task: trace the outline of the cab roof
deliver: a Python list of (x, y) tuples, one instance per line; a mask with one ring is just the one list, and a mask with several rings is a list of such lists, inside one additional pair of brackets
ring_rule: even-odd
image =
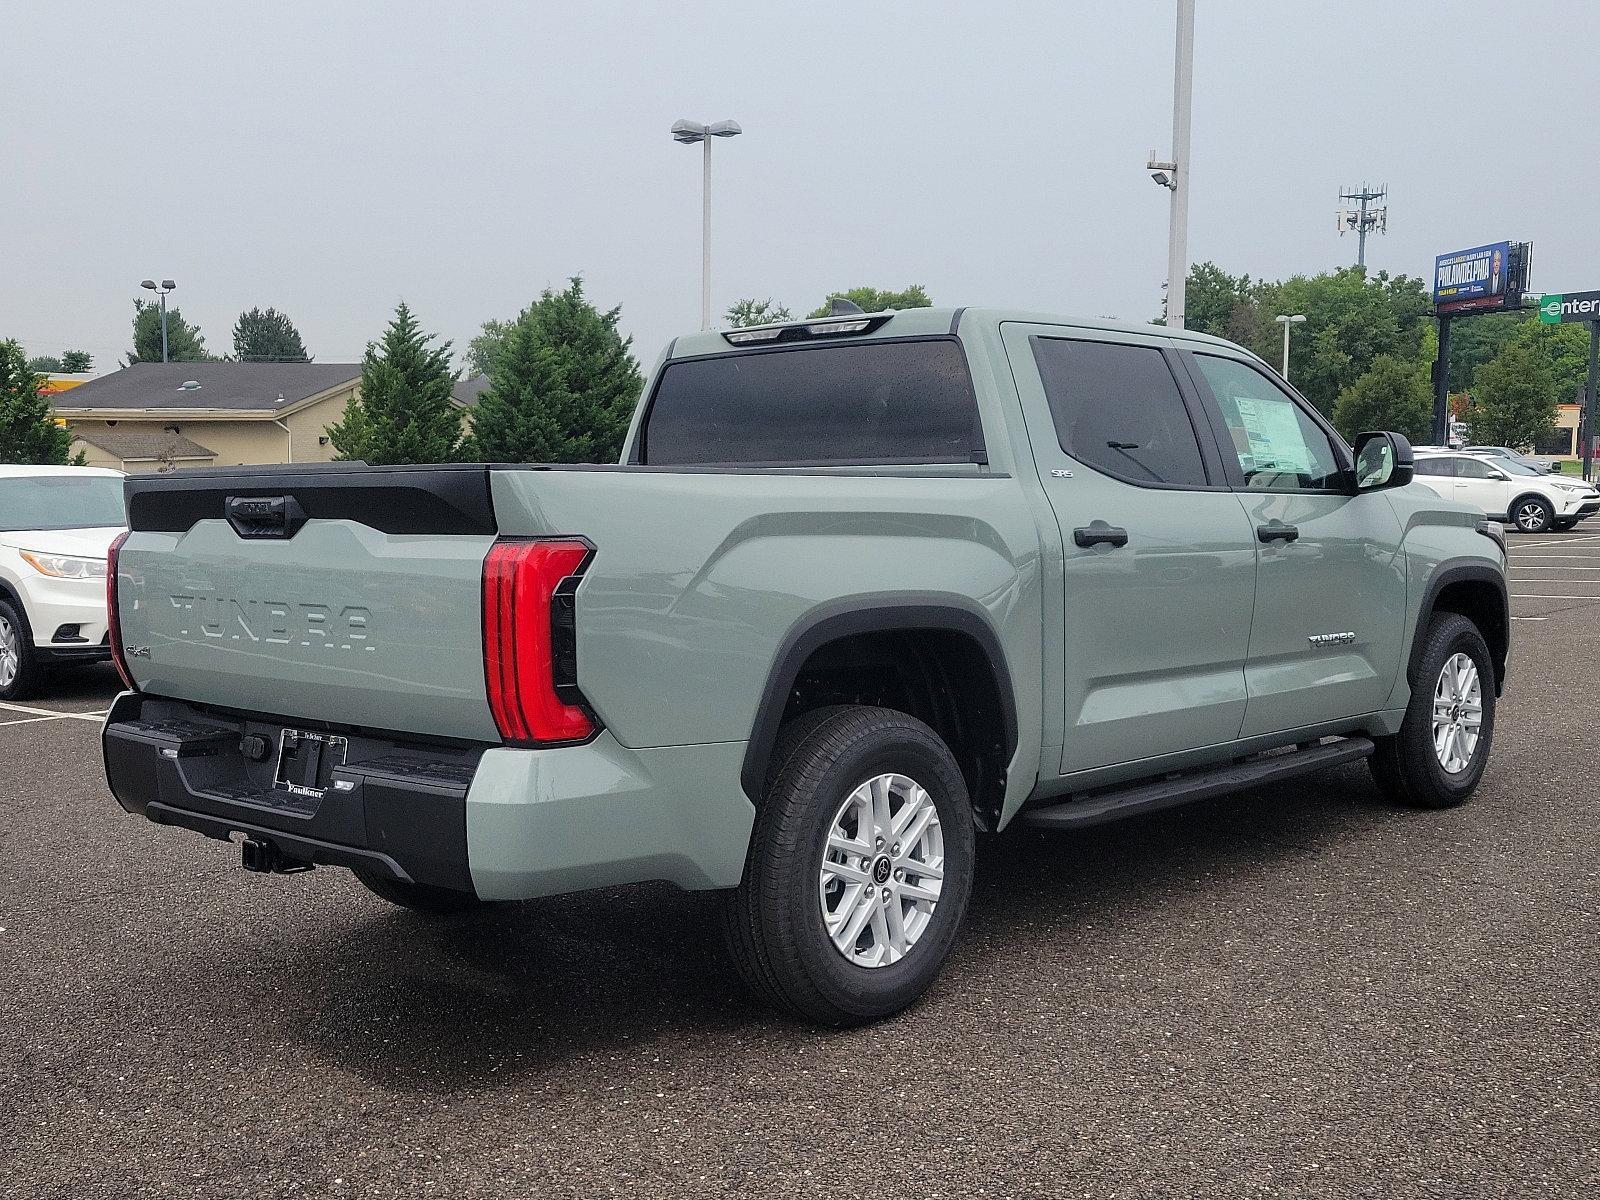
[[(746, 334), (753, 330), (786, 330), (869, 319), (874, 326), (865, 331), (838, 335), (838, 341), (878, 338), (939, 335), (972, 328), (971, 322), (994, 326), (1007, 322), (1053, 325), (1089, 331), (1103, 331), (1173, 339), (1237, 350), (1243, 349), (1231, 342), (1195, 331), (1172, 329), (1150, 323), (1098, 318), (1085, 318), (1023, 310), (976, 307), (928, 307), (858, 315), (850, 314), (796, 320), (734, 330), (710, 330), (679, 336), (670, 346), (666, 357), (676, 359), (734, 352), (776, 342), (777, 337), (764, 342), (731, 343), (725, 334)], [(803, 335), (792, 340), (812, 341)]]

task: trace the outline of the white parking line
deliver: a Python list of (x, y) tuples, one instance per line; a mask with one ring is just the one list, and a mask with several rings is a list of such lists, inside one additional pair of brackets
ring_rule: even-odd
[(1557, 570), (1600, 571), (1600, 566), (1587, 567), (1581, 566), (1534, 566), (1518, 564), (1515, 569), (1519, 571)]
[(1600, 595), (1567, 595), (1545, 594), (1511, 594), (1510, 599), (1544, 599), (1567, 600), (1584, 600), (1600, 602)]
[(102, 721), (108, 710), (90, 713), (61, 712), (43, 709), (7, 702), (0, 702), (0, 710), (24, 713), (34, 716), (47, 717), (73, 718), (92, 721), (98, 723)]
[(27, 717), (4, 721), (0, 721), (0, 727), (31, 723), (37, 723), (63, 719), (67, 714), (54, 714), (49, 716)]

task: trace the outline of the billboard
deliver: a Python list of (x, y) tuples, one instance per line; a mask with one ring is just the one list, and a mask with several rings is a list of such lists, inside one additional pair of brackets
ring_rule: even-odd
[(1435, 261), (1433, 296), (1436, 309), (1447, 312), (1483, 308), (1500, 308), (1509, 289), (1512, 244), (1507, 240), (1438, 256)]

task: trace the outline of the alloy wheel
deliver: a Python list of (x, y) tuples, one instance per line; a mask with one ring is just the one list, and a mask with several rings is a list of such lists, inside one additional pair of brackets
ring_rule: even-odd
[(18, 634), (14, 626), (4, 617), (0, 615), (0, 688), (8, 687), (15, 681), (20, 669), (20, 644)]
[(1539, 532), (1544, 528), (1546, 521), (1545, 512), (1542, 506), (1534, 502), (1528, 502), (1520, 507), (1515, 516), (1515, 522), (1518, 528), (1524, 532)]
[(938, 812), (931, 795), (907, 775), (887, 772), (860, 783), (840, 805), (830, 825), (818, 877), (819, 908), (829, 939), (840, 954), (857, 966), (872, 968), (887, 966), (903, 959), (926, 931), (939, 901), (944, 875), (944, 840)]
[(1435, 753), (1443, 770), (1456, 775), (1468, 768), (1478, 745), (1483, 713), (1481, 679), (1477, 666), (1467, 654), (1457, 652), (1446, 661), (1441, 670), (1434, 693), (1432, 729)]

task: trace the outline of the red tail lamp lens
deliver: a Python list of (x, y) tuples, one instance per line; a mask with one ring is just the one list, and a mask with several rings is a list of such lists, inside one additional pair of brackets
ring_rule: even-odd
[(121, 636), (118, 591), (118, 561), (121, 548), (130, 534), (127, 530), (117, 536), (108, 548), (106, 568), (106, 593), (108, 620), (108, 639), (114, 665), (125, 687), (130, 690), (138, 690), (126, 663)]
[(584, 741), (596, 732), (595, 722), (577, 700), (572, 585), (561, 586), (578, 574), (592, 550), (583, 540), (557, 540), (501, 540), (492, 545), (484, 562), (482, 595), (487, 693), (494, 718), (503, 740), (516, 744), (535, 745)]

